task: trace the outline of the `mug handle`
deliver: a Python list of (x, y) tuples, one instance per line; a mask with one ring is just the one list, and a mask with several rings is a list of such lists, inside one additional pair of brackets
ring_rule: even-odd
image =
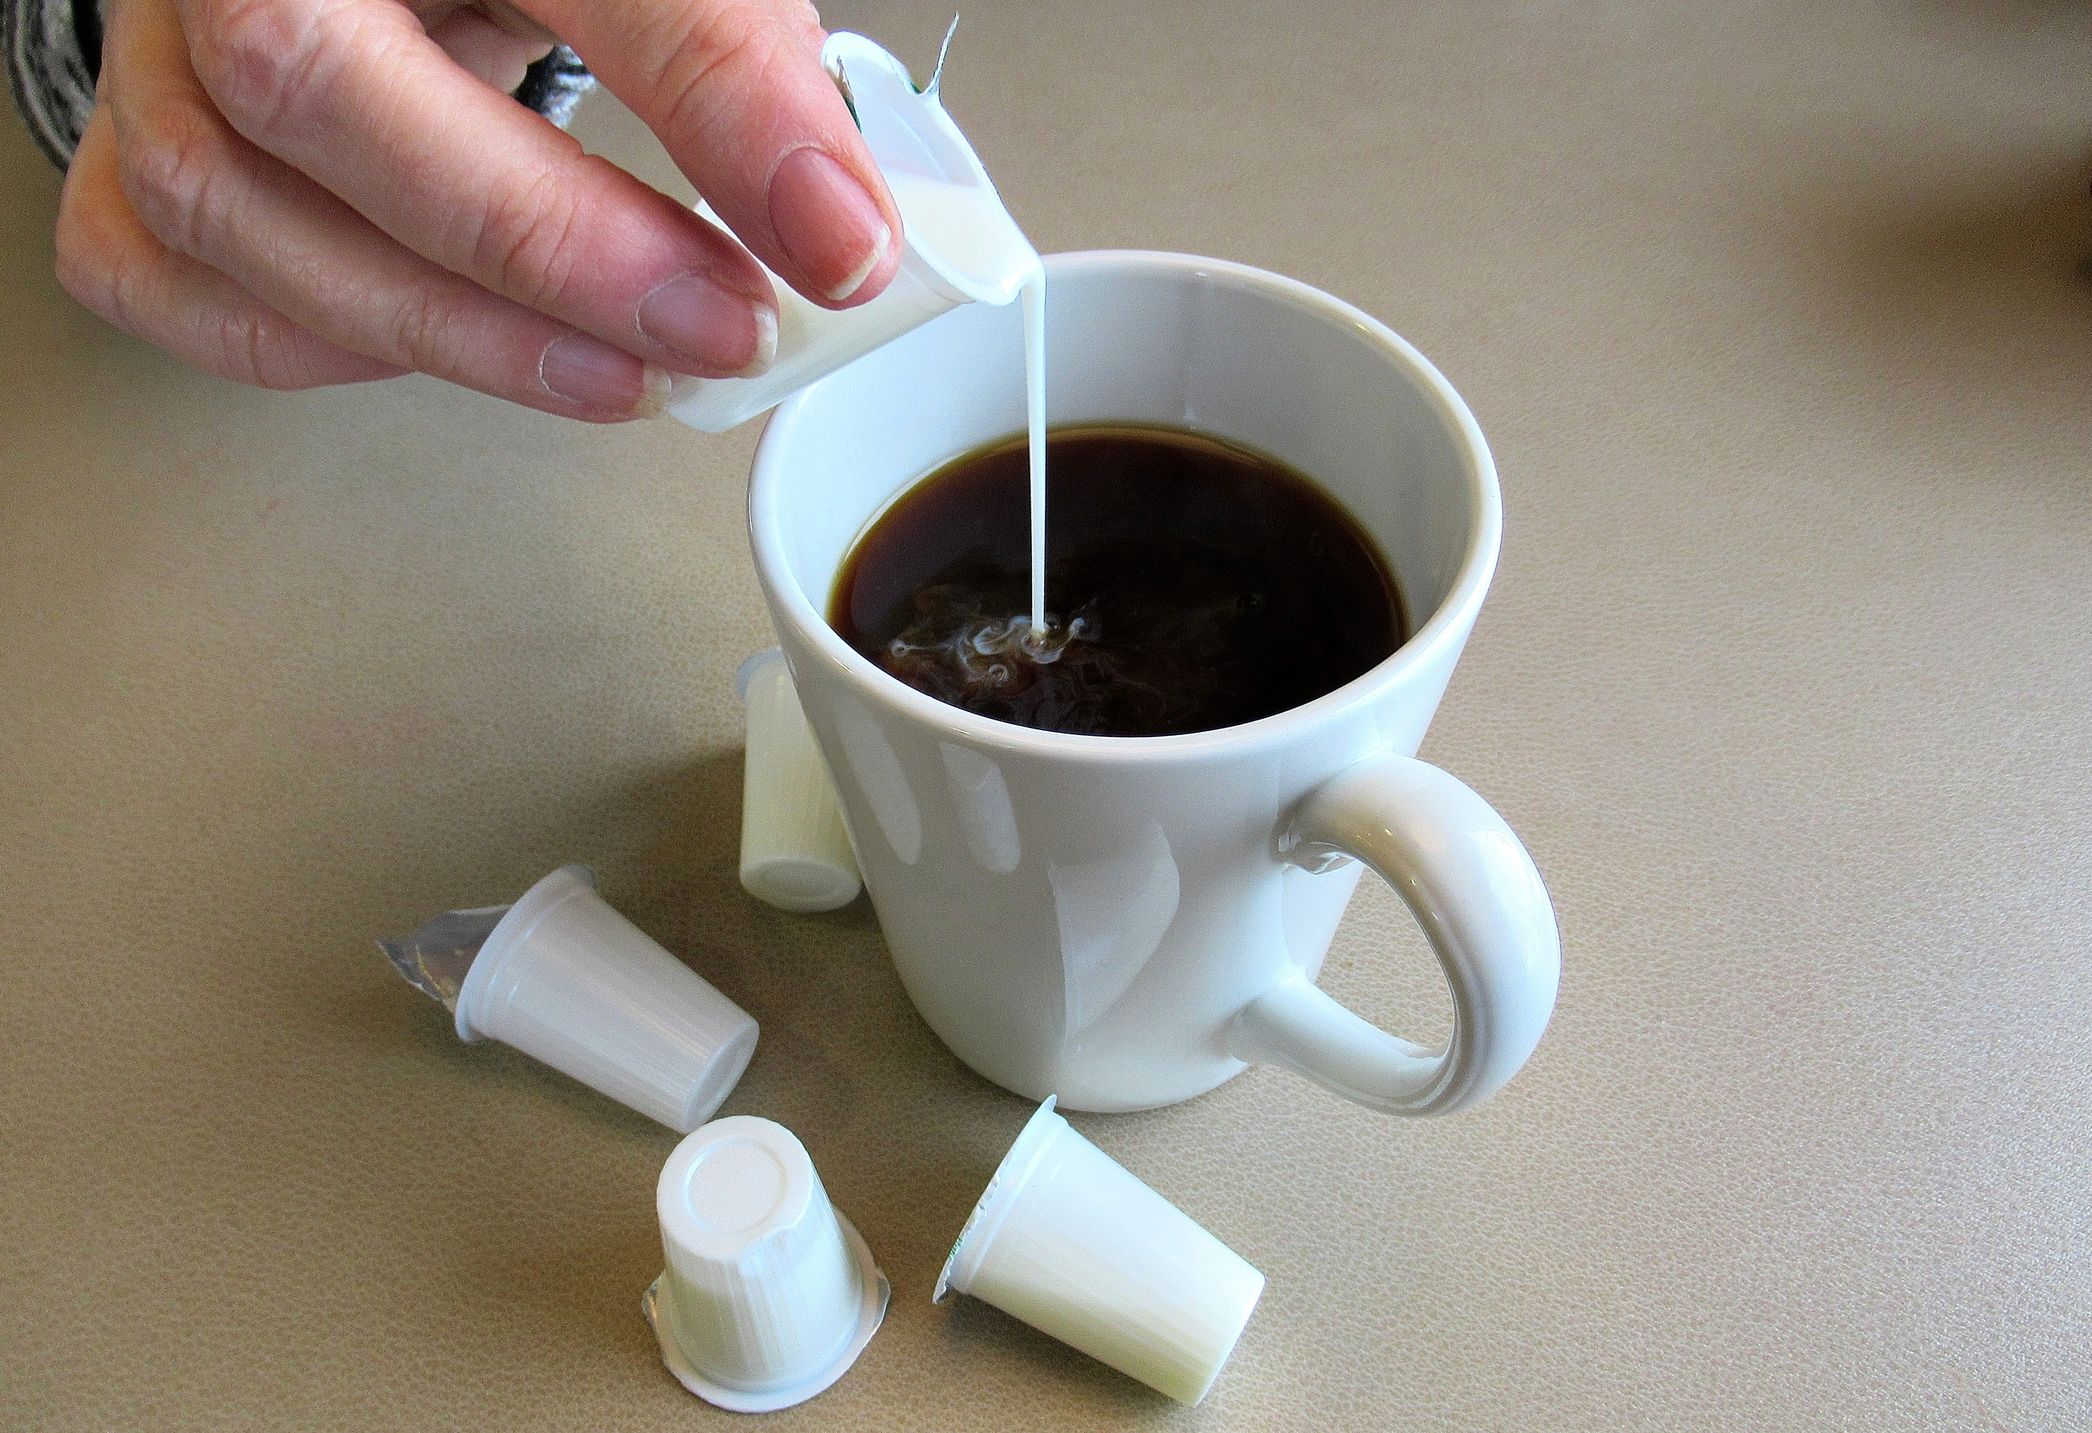
[(1343, 1006), (1298, 972), (1267, 990), (1236, 1014), (1228, 1030), (1228, 1049), (1241, 1060), (1281, 1065), (1371, 1109), (1402, 1115), (1440, 1114), (1480, 1101), (1516, 1074), (1536, 1046), (1553, 1010), (1560, 974), (1559, 932), (1550, 899), (1526, 847), (1485, 800), (1456, 778), (1422, 761), (1390, 754), (1368, 759), (1333, 777), (1298, 805), (1280, 836), (1279, 852), (1294, 864), (1315, 872), (1354, 856), (1394, 888), (1418, 922), (1445, 971), (1453, 1001), (1453, 1029), (1447, 1048), (1436, 1052), (1378, 1028)]

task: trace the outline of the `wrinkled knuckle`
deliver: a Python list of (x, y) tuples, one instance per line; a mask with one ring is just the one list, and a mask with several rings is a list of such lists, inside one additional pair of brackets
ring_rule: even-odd
[(314, 387), (324, 381), (314, 368), (309, 336), (283, 317), (273, 313), (251, 314), (244, 323), (244, 334), (233, 335), (231, 340), (241, 345), (238, 359), (247, 382), (267, 389), (288, 391)]
[(199, 106), (177, 103), (157, 107), (127, 127), (119, 148), (118, 175), (122, 191), (145, 228), (170, 247), (192, 255), (198, 251), (217, 180), (230, 157), (219, 127)]
[(802, 42), (817, 50), (826, 38), (826, 33), (816, 6), (809, 0), (793, 0), (786, 7), (785, 22), (797, 35)]
[(314, 337), (284, 316), (269, 309), (246, 306), (217, 313), (206, 336), (200, 365), (226, 379), (261, 388), (284, 391), (313, 387), (327, 381), (315, 366)]
[(417, 292), (402, 304), (393, 323), (391, 337), (392, 351), (384, 356), (390, 361), (429, 374), (448, 377), (460, 371), (462, 346), (459, 302), (452, 296), (434, 288)]
[(201, 7), (192, 41), (192, 56), (200, 81), (236, 127), (250, 135), (274, 133), (293, 123), (311, 97), (324, 52), (320, 28), (296, 7), (276, 0), (217, 0)]
[(266, 387), (271, 361), (269, 355), (270, 339), (266, 317), (251, 311), (230, 311), (217, 315), (212, 327), (208, 366), (220, 376), (249, 385)]
[(710, 130), (721, 113), (738, 107), (746, 97), (756, 92), (791, 43), (786, 32), (769, 16), (755, 6), (729, 5), (699, 12), (696, 23), (689, 23), (658, 52), (670, 56), (660, 72), (668, 141), (677, 146), (694, 145)]
[(471, 273), (489, 277), (495, 290), (535, 309), (557, 308), (575, 273), (577, 232), (580, 224), (580, 207), (570, 175), (559, 169), (546, 169), (524, 184), (505, 189), (490, 205), (471, 248)]

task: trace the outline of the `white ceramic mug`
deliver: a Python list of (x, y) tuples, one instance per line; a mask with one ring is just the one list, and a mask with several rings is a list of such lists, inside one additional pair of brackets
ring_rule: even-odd
[[(1279, 1063), (1376, 1110), (1442, 1113), (1492, 1093), (1524, 1064), (1550, 1018), (1560, 972), (1557, 922), (1535, 865), (1504, 821), (1466, 785), (1414, 756), (1479, 611), (1499, 552), (1500, 502), (1492, 460), (1472, 415), (1444, 378), (1404, 340), (1362, 312), (1297, 282), (1230, 263), (1167, 253), (1097, 252), (1050, 257), (1047, 336), (1051, 422), (1131, 420), (1207, 431), (1276, 455), (1318, 480), (1356, 516), (1391, 563), (1414, 633), (1393, 656), (1339, 689), (1288, 712), (1231, 728), (1169, 737), (1088, 737), (1036, 731), (971, 715), (904, 686), (848, 647), (824, 620), (835, 576), (854, 540), (896, 495), (952, 457), (1023, 427), (1023, 348), (1017, 307), (961, 307), (813, 385), (779, 408), (757, 449), (750, 497), (755, 563), (783, 650), (835, 781), (866, 883), (903, 984), (932, 1029), (974, 1070), (1019, 1094), (1085, 1110), (1130, 1110), (1181, 1101), (1215, 1087), (1253, 1062)], [(1455, 1025), (1446, 1049), (1434, 1051), (1377, 1028), (1318, 990), (1314, 981), (1360, 872), (1371, 867), (1403, 897), (1445, 967)]]

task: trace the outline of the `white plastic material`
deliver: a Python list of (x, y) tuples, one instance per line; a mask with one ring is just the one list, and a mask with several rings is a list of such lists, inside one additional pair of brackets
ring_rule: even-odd
[(833, 1207), (805, 1148), (789, 1130), (767, 1119), (739, 1115), (713, 1122), (687, 1137), (667, 1160), (656, 1191), (666, 1268), (641, 1301), (643, 1311), (656, 1332), (666, 1364), (687, 1389), (719, 1407), (742, 1412), (774, 1411), (808, 1400), (834, 1383), (853, 1364), (883, 1319), (891, 1291), (861, 1237)]
[(688, 1132), (710, 1118), (742, 1075), (757, 1043), (756, 1020), (616, 912), (597, 894), (594, 875), (584, 866), (568, 865), (539, 880), (502, 918), (479, 951), (459, 990), (455, 1028), (465, 1041), (493, 1037), (675, 1130)]
[[(1117, 1111), (1175, 1103), (1216, 1087), (1259, 1059), (1279, 1062), (1373, 1108), (1409, 1115), (1445, 1113), (1483, 1099), (1521, 1067), (1545, 1028), (1557, 994), (1561, 942), (1545, 887), (1514, 833), (1472, 792), (1408, 759), (1417, 751), (1483, 603), (1502, 537), (1499, 489), (1485, 440), (1457, 394), (1415, 350), (1366, 314), (1290, 279), (1196, 256), (1125, 253), (1056, 254), (1046, 262), (1051, 422), (1136, 422), (1188, 428), (1259, 449), (1312, 476), (1386, 556), (1416, 629), (1393, 655), (1343, 687), (1286, 712), (1233, 728), (1160, 737), (1101, 737), (1035, 730), (959, 709), (906, 685), (850, 647), (824, 619), (837, 577), (860, 533), (921, 475), (1016, 428), (1026, 389), (1023, 313), (976, 304), (955, 311), (797, 394), (771, 420), (757, 449), (750, 491), (751, 546), (769, 614), (834, 777), (869, 895), (903, 987), (936, 1035), (976, 1072), (1035, 1101), (1055, 1093), (1064, 1108)], [(1312, 987), (1363, 866), (1379, 872), (1408, 901), (1448, 980), (1455, 1020), (1436, 1050), (1375, 1028)]]
[(827, 769), (807, 723), (781, 653), (773, 648), (748, 658), (736, 680), (746, 706), (745, 760), (739, 878), (748, 893), (782, 910), (801, 913), (834, 910), (857, 898), (862, 882)]
[(1012, 1145), (953, 1247), (932, 1296), (940, 1302), (952, 1291), (973, 1295), (1187, 1405), (1202, 1400), (1230, 1355), (1264, 1288), (1262, 1273), (1073, 1129), (1048, 1097)]
[(823, 63), (849, 96), (867, 147), (884, 175), (903, 222), (901, 266), (886, 290), (864, 304), (842, 311), (823, 309), (773, 277), (779, 312), (776, 356), (765, 372), (745, 378), (682, 378), (671, 391), (667, 414), (697, 429), (722, 432), (767, 410), (799, 389), (964, 302), (1008, 304), (1040, 269), (1040, 258), (1008, 215), (980, 161), (931, 88), (919, 93), (903, 63), (864, 36), (838, 31), (823, 45)]

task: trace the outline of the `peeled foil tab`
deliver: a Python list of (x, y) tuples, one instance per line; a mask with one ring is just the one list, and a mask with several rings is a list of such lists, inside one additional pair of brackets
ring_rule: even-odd
[(443, 912), (409, 934), (376, 942), (403, 980), (442, 1004), (455, 1017), (461, 988), (472, 963), (502, 917), (512, 908), (506, 905)]
[(377, 943), (401, 977), (450, 1011), (456, 1035), (464, 1041), (496, 1040), (673, 1129), (687, 1133), (710, 1118), (738, 1080), (755, 1048), (759, 1028), (752, 1017), (605, 902), (588, 867), (569, 863), (539, 880), (512, 904), (444, 912), (408, 935)]

